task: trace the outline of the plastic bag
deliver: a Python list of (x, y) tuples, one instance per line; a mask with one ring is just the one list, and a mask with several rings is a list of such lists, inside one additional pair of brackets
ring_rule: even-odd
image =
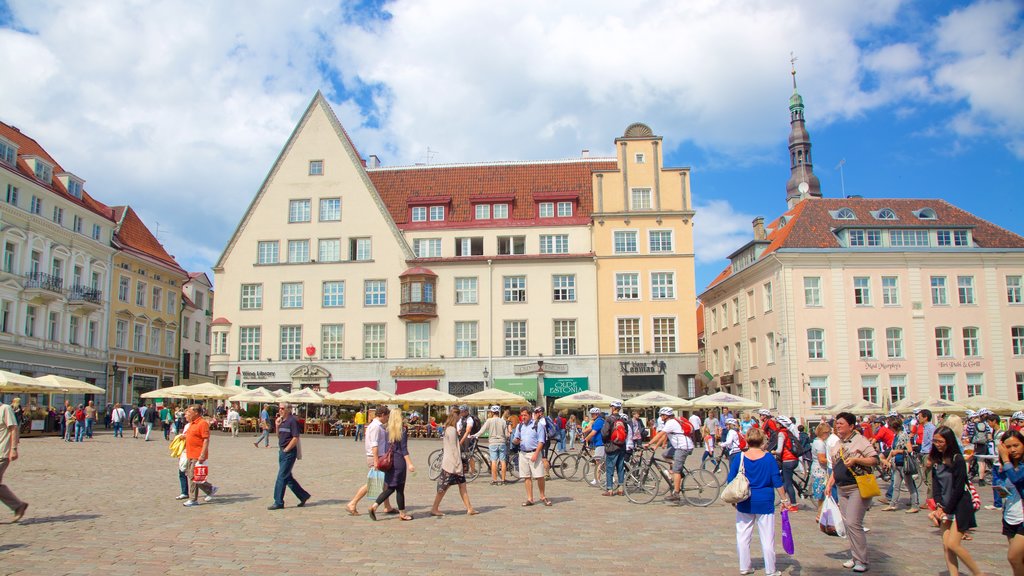
[(375, 499), (383, 492), (384, 480), (384, 473), (379, 470), (373, 469), (368, 472), (367, 481), (367, 497), (371, 499)]
[(200, 483), (205, 482), (208, 476), (208, 466), (204, 464), (197, 464), (193, 467), (193, 481), (196, 483)]
[(782, 542), (784, 551), (788, 554), (793, 555), (795, 551), (795, 545), (788, 510), (783, 509), (781, 513), (782, 525)]
[(838, 505), (830, 495), (824, 500), (819, 521), (819, 527), (822, 532), (831, 536), (837, 536), (841, 538), (845, 538), (846, 534), (845, 526), (842, 519)]

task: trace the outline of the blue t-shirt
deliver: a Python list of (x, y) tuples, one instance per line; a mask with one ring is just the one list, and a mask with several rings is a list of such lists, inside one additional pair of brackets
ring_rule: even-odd
[(604, 425), (604, 418), (598, 418), (591, 424), (591, 430), (595, 432), (594, 436), (592, 437), (591, 442), (592, 447), (599, 447), (604, 445), (602, 437), (602, 429)]
[(283, 449), (288, 445), (292, 438), (300, 436), (300, 427), (298, 422), (294, 415), (290, 415), (289, 417), (282, 421), (278, 427), (279, 447)]
[(260, 413), (260, 419), (265, 421), (269, 421), (269, 414), (267, 410), (263, 409)]
[(738, 472), (740, 464), (740, 457), (744, 459), (744, 472), (749, 482), (751, 497), (737, 504), (735, 510), (749, 514), (773, 514), (775, 497), (774, 490), (782, 486), (783, 482), (778, 464), (775, 458), (768, 454), (757, 460), (750, 460), (741, 453), (737, 453), (731, 459), (727, 482), (731, 482)]

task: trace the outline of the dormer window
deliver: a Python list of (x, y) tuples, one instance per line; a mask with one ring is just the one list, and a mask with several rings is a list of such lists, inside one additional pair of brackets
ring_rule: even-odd
[(871, 212), (875, 219), (882, 220), (896, 220), (898, 219), (895, 213), (892, 209), (884, 208), (877, 211)]
[(500, 203), (498, 204), (494, 204), (492, 208), (493, 216), (494, 219), (509, 219), (509, 205), (504, 203)]
[(490, 219), (490, 212), (491, 204), (477, 204), (475, 207), (475, 220), (486, 220)]
[(538, 214), (540, 218), (549, 218), (554, 217), (554, 213), (555, 205), (553, 202), (540, 202), (538, 209)]
[(922, 220), (936, 220), (937, 216), (936, 212), (930, 208), (924, 208), (913, 212), (917, 217)]
[(856, 220), (856, 216), (852, 210), (848, 208), (842, 208), (832, 213), (833, 218), (839, 220)]
[(0, 161), (1, 161), (11, 166), (14, 166), (16, 162), (17, 152), (17, 148), (14, 144), (4, 140), (0, 140)]
[(416, 206), (411, 208), (411, 222), (423, 222), (427, 221), (427, 207), (423, 206)]
[(35, 175), (39, 180), (48, 185), (52, 182), (52, 166), (37, 158), (35, 161), (35, 167), (34, 169)]
[(443, 221), (445, 218), (445, 208), (442, 204), (438, 206), (429, 206), (429, 217), (430, 221)]
[(571, 217), (573, 214), (573, 203), (568, 201), (557, 202), (557, 215), (560, 217)]
[(68, 181), (67, 190), (70, 195), (76, 198), (81, 199), (82, 195), (82, 190), (83, 184), (81, 181), (71, 178)]

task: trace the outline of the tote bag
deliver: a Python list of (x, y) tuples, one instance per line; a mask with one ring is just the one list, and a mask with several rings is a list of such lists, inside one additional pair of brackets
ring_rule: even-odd
[(736, 475), (732, 481), (728, 483), (722, 493), (721, 499), (729, 504), (736, 504), (744, 501), (750, 498), (751, 493), (749, 485), (749, 481), (745, 475), (745, 470), (744, 463), (745, 457), (740, 455), (740, 467)]

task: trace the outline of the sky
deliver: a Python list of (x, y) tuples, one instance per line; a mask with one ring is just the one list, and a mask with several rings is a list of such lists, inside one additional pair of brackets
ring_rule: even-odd
[(470, 0), (320, 1), (0, 0), (0, 119), (36, 139), (67, 170), (85, 179), (88, 193), (110, 205), (131, 204), (185, 269), (209, 272), (316, 90), (324, 92), (362, 155), (377, 154), (385, 165), (569, 158), (588, 148), (592, 155), (612, 156), (615, 138), (632, 122), (644, 122), (664, 139), (665, 165), (692, 168), (698, 294), (727, 263), (725, 257), (752, 237), (751, 220), (758, 214), (772, 220), (785, 210), (792, 54), (824, 196), (942, 198), (1021, 235), (1024, 227), (1024, 1), (760, 0), (485, 2)]

